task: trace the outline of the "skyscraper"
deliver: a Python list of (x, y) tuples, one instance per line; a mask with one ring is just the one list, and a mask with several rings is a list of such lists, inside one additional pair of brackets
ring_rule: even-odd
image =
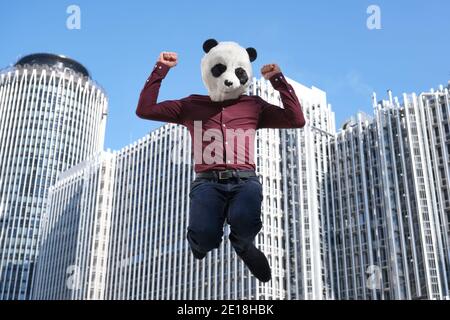
[(440, 86), (438, 90), (433, 90), (421, 94), (418, 99), (424, 110), (425, 133), (427, 137), (427, 144), (430, 155), (429, 160), (429, 164), (432, 170), (433, 184), (435, 191), (437, 216), (436, 221), (436, 231), (440, 237), (437, 239), (440, 249), (439, 253), (440, 269), (446, 271), (440, 273), (443, 293), (450, 300), (450, 143), (450, 81), (447, 87)]
[(13, 67), (0, 71), (0, 152), (0, 299), (29, 299), (35, 260), (38, 248), (40, 221), (42, 213), (46, 210), (48, 190), (56, 181), (57, 174), (73, 166), (103, 148), (107, 108), (107, 99), (103, 90), (93, 82), (87, 69), (77, 62), (64, 56), (49, 54), (33, 54), (21, 58)]
[[(287, 299), (306, 299), (317, 300), (329, 298), (331, 285), (327, 282), (327, 267), (326, 245), (324, 238), (324, 229), (323, 208), (324, 192), (322, 186), (326, 177), (328, 158), (328, 140), (335, 135), (335, 115), (327, 101), (326, 93), (315, 87), (309, 88), (291, 79), (288, 79), (300, 100), (307, 123), (303, 129), (276, 130), (276, 140), (270, 139), (273, 143), (272, 147), (276, 150), (276, 158), (269, 158), (271, 163), (261, 163), (260, 168), (263, 172), (272, 165), (277, 175), (267, 173), (268, 178), (265, 182), (266, 186), (274, 185), (279, 196), (270, 203), (278, 209), (278, 215), (270, 215), (272, 219), (279, 218), (275, 223), (281, 231), (283, 265), (285, 265), (285, 287)], [(255, 82), (252, 88), (252, 94), (260, 96), (271, 103), (280, 105), (279, 94), (265, 81), (261, 80)]]
[(284, 227), (286, 240), (285, 245), (287, 272), (286, 280), (290, 283), (287, 287), (289, 299), (320, 300), (330, 298), (331, 287), (328, 282), (327, 257), (327, 248), (325, 238), (324, 201), (325, 191), (322, 187), (326, 179), (328, 158), (328, 142), (335, 133), (335, 115), (327, 101), (326, 92), (314, 87), (308, 88), (294, 81), (290, 80), (301, 101), (306, 118), (310, 120), (303, 130), (280, 130), (281, 138), (280, 144), (281, 152), (281, 169), (283, 188), (283, 207), (285, 212)]
[(449, 298), (448, 283), (448, 200), (448, 191), (446, 184), (449, 178), (448, 172), (449, 138), (449, 100), (448, 89), (441, 88), (438, 92), (404, 95), (402, 105), (389, 91), (389, 99), (378, 102), (374, 99), (374, 118), (360, 113), (356, 120), (349, 121), (330, 143), (329, 175), (327, 185), (327, 232), (330, 257), (329, 268), (335, 299), (445, 299)]
[(60, 174), (59, 178), (56, 184), (50, 187), (48, 209), (43, 213), (41, 227), (42, 233), (41, 244), (33, 284), (34, 298), (47, 300), (56, 299), (103, 299), (105, 294), (106, 272), (108, 257), (112, 198), (114, 183), (114, 174), (115, 156), (110, 152), (102, 151)]

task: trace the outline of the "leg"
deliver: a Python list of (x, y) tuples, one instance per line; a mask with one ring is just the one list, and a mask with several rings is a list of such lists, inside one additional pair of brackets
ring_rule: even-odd
[(261, 213), (262, 191), (262, 186), (258, 179), (259, 178), (251, 178), (236, 186), (236, 188), (230, 201), (227, 219), (231, 230), (229, 238), (235, 250), (238, 254), (247, 250), (253, 243), (256, 236), (262, 228)]
[(236, 191), (232, 197), (227, 217), (231, 230), (229, 238), (236, 252), (256, 278), (263, 282), (267, 282), (271, 280), (271, 270), (267, 259), (263, 252), (259, 250), (254, 246), (253, 242), (256, 236), (262, 227), (261, 214), (262, 190), (262, 186), (257, 178), (250, 178), (242, 184), (236, 185)]
[(208, 252), (215, 248), (218, 248), (222, 240), (225, 215), (224, 213), (227, 199), (225, 194), (223, 193), (219, 184), (203, 179), (196, 179), (192, 184), (189, 195), (190, 199), (190, 204), (189, 221), (187, 235), (188, 242), (195, 258), (200, 259), (204, 258)]

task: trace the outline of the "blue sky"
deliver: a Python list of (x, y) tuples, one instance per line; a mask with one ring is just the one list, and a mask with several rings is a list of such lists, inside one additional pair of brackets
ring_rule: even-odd
[[(336, 114), (337, 126), (360, 110), (373, 114), (370, 97), (373, 90), (383, 99), (387, 89), (392, 89), (397, 96), (405, 92), (424, 91), (450, 81), (449, 53), (450, 5), (449, 0), (407, 1), (356, 0), (336, 1), (331, 0), (297, 1), (157, 1), (117, 0), (30, 1), (0, 1), (0, 68), (13, 64), (19, 56), (36, 52), (47, 52), (63, 54), (78, 60), (89, 69), (94, 79), (104, 87), (109, 97), (109, 114), (105, 148), (118, 149), (143, 136), (150, 130), (159, 127), (161, 123), (142, 120), (135, 116), (135, 109), (140, 91), (160, 51), (167, 50), (178, 51), (181, 63), (167, 77), (160, 92), (160, 99), (177, 99), (193, 93), (206, 94), (200, 76), (200, 60), (203, 54), (201, 47), (204, 40), (211, 37), (221, 40), (234, 40), (245, 46), (254, 46), (258, 51), (258, 58), (253, 65), (258, 76), (261, 64), (277, 62), (287, 76), (309, 86), (316, 86), (327, 92), (329, 102)], [(382, 30), (370, 30), (366, 27), (367, 7), (376, 3), (381, 9)], [(81, 30), (66, 29), (67, 7), (72, 4), (78, 5), (81, 10)]]

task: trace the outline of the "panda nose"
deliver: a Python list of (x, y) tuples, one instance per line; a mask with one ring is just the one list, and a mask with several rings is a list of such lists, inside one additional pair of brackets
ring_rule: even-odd
[(230, 80), (225, 80), (224, 83), (227, 87), (229, 87), (233, 85), (233, 82), (229, 81)]

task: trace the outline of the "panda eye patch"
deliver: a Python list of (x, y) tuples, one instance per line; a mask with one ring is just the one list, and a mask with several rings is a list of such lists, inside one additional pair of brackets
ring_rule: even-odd
[(224, 65), (219, 63), (220, 64), (216, 64), (211, 70), (211, 72), (215, 78), (220, 77), (227, 69), (228, 68)]
[(236, 68), (235, 71), (235, 73), (241, 84), (242, 85), (244, 85), (248, 80), (248, 76), (246, 71), (242, 68)]

